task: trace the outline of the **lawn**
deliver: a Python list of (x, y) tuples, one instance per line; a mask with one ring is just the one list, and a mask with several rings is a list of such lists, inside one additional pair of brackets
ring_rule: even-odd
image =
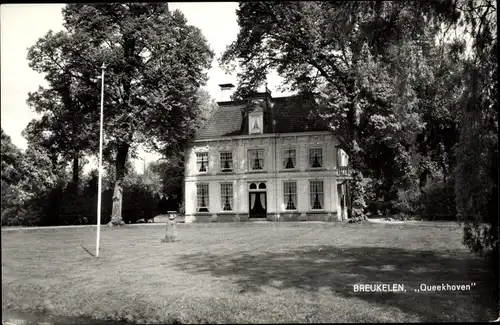
[[(173, 243), (160, 243), (165, 233), (164, 224), (102, 228), (100, 257), (96, 260), (92, 255), (95, 251), (95, 227), (33, 230), (2, 230), (2, 306), (7, 309), (56, 315), (87, 317), (103, 320), (122, 320), (139, 323), (190, 323), (365, 322), (487, 321), (496, 318), (488, 273), (482, 260), (475, 257), (461, 246), (462, 229), (455, 224), (433, 226), (412, 224), (408, 225), (321, 223), (219, 223), (215, 224), (179, 224), (180, 241)], [(353, 292), (353, 285), (362, 283), (389, 283), (404, 284), (406, 292), (380, 293)], [(414, 292), (422, 284), (467, 284), (476, 282), (469, 292)]]

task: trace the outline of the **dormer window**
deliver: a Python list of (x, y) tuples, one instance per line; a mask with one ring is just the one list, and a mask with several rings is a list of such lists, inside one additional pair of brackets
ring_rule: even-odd
[(264, 113), (260, 103), (254, 103), (253, 106), (253, 111), (250, 112), (248, 120), (248, 126), (249, 134), (263, 134), (264, 128), (264, 123), (263, 125), (264, 117)]
[(260, 132), (260, 128), (257, 120), (255, 119), (253, 124), (252, 133), (258, 133)]
[(231, 172), (233, 169), (233, 163), (232, 156), (232, 152), (221, 152), (220, 155), (220, 161), (221, 171), (224, 172)]
[(197, 168), (198, 172), (207, 172), (208, 170), (208, 153), (204, 152), (206, 153), (196, 153), (197, 159)]
[(296, 168), (296, 150), (294, 149), (287, 149), (283, 150), (283, 165), (284, 169), (292, 169)]

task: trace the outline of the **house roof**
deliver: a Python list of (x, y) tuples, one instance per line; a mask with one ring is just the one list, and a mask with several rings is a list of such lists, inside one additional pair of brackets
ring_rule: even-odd
[[(312, 99), (299, 95), (297, 96), (283, 97), (271, 99), (272, 105), (271, 111), (274, 111), (274, 119), (276, 120), (275, 133), (288, 133), (314, 131), (324, 131), (328, 130), (328, 125), (316, 112), (312, 104)], [(194, 138), (198, 140), (216, 138), (227, 136), (244, 135), (248, 135), (248, 115), (245, 110), (246, 106), (246, 101), (239, 101), (235, 102), (222, 102), (203, 126), (198, 131)], [(267, 133), (272, 133), (272, 126), (270, 125)], [(272, 112), (268, 115), (272, 119)]]

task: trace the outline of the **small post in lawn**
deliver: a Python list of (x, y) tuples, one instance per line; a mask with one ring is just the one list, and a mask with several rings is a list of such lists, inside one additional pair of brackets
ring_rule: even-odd
[(168, 219), (166, 222), (166, 233), (165, 238), (161, 241), (166, 243), (170, 242), (173, 242), (177, 240), (177, 223), (175, 219), (176, 217), (177, 212), (173, 211), (168, 211)]
[(104, 85), (104, 75), (105, 65), (104, 62), (101, 68), (102, 69), (101, 80), (101, 96), (100, 119), (100, 134), (99, 153), (98, 176), (98, 192), (97, 215), (97, 228), (96, 249), (96, 253), (95, 257), (97, 258), (99, 254), (100, 231), (101, 217), (101, 197), (102, 175), (102, 167), (103, 133), (103, 107)]

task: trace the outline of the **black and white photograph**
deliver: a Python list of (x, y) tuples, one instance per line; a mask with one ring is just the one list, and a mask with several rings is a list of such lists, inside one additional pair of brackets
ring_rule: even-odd
[(128, 324), (383, 323), (500, 322), (499, 248), (497, 2), (493, 0), (375, 1), (329, 1), (10, 3), (1, 4), (1, 221), (2, 325)]

